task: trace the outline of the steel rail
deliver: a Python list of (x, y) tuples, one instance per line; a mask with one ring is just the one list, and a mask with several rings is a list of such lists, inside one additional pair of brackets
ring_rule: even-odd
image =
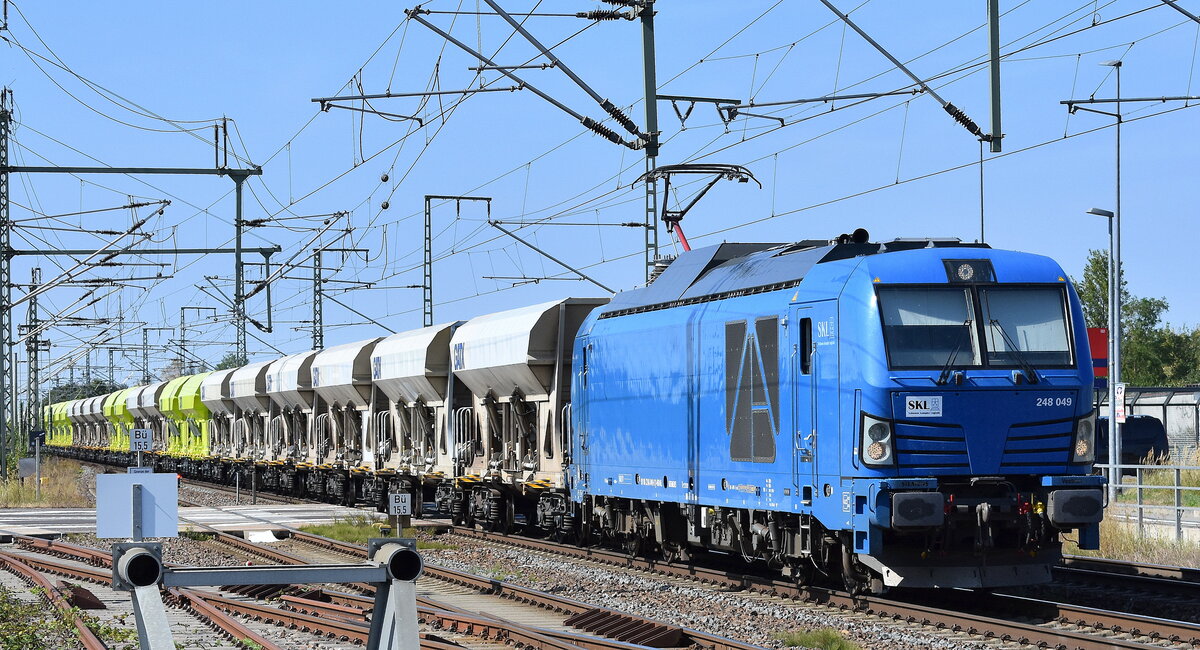
[[(819, 603), (845, 610), (967, 632), (974, 635), (1048, 647), (1093, 650), (1105, 648), (1145, 648), (1156, 647), (1135, 640), (1099, 636), (1068, 630), (1057, 629), (968, 612), (943, 609), (908, 601), (871, 596), (860, 596), (821, 587), (802, 587), (789, 582), (694, 565), (667, 564), (644, 558), (632, 558), (623, 553), (602, 549), (567, 546), (539, 540), (499, 535), (457, 526), (452, 530), (455, 534), (528, 549), (540, 550), (604, 563), (694, 579), (700, 582)], [(1151, 638), (1195, 638), (1200, 627), (1192, 624), (1042, 601), (1030, 601), (1044, 608), (1055, 607), (1055, 618), (1098, 629), (1135, 634)]]
[(1193, 582), (1186, 579), (1162, 577), (1137, 573), (1125, 573), (1114, 571), (1112, 567), (1100, 568), (1086, 568), (1078, 566), (1059, 566), (1053, 568), (1053, 573), (1058, 580), (1081, 582), (1099, 586), (1114, 587), (1127, 589), (1131, 586), (1143, 591), (1159, 596), (1169, 595), (1182, 598), (1195, 599), (1200, 597), (1200, 582)]
[(43, 595), (52, 605), (72, 617), (72, 622), (80, 642), (85, 650), (107, 650), (107, 646), (86, 624), (81, 618), (72, 614), (73, 609), (55, 586), (28, 563), (17, 556), (4, 552), (0, 552), (0, 562), (7, 569), (33, 585), (44, 590)]
[(100, 570), (89, 566), (73, 566), (38, 557), (17, 555), (7, 551), (0, 550), (0, 558), (21, 562), (35, 568), (44, 573), (56, 574), (75, 579), (88, 581), (103, 584), (111, 584), (112, 580), (111, 571)]
[[(429, 564), (425, 564), (425, 575), (440, 580), (460, 585), (508, 599), (576, 616), (607, 609), (565, 597), (501, 581)], [(693, 645), (716, 650), (759, 650), (759, 646), (691, 629), (673, 626), (663, 622), (623, 613), (613, 612), (614, 616), (618, 615), (625, 618), (626, 627), (639, 627), (644, 629), (648, 626), (677, 629), (684, 645)], [(292, 535), (293, 539), (353, 556), (365, 556), (365, 547), (311, 534), (293, 530)], [(430, 605), (436, 607), (446, 606), (431, 600)], [(613, 634), (625, 635), (623, 630)]]
[(268, 605), (238, 600), (204, 592), (194, 591), (190, 593), (197, 599), (219, 609), (258, 620), (266, 620), (294, 630), (298, 630), (311, 634), (356, 642), (367, 643), (371, 628), (365, 623), (357, 623), (336, 618), (325, 618), (289, 611)]
[[(352, 620), (365, 620), (367, 611), (373, 603), (373, 598), (354, 594), (318, 590), (312, 593), (318, 598), (300, 597), (284, 595), (279, 598), (287, 607), (294, 607), (305, 613), (326, 616), (339, 616)], [(535, 632), (589, 650), (632, 650), (644, 646), (615, 639), (588, 636), (569, 632), (532, 627)], [(473, 611), (432, 598), (419, 595), (417, 599), (422, 615), (422, 620), (426, 620), (425, 612), (446, 612), (458, 615), (477, 617), (482, 616), (504, 623), (504, 619), (482, 612)]]
[(182, 606), (192, 611), (199, 617), (208, 621), (219, 630), (238, 642), (247, 645), (245, 641), (251, 641), (263, 650), (284, 650), (284, 647), (253, 631), (225, 612), (203, 600), (193, 590), (185, 589), (169, 588), (168, 593), (173, 599)]
[(1116, 560), (1108, 558), (1070, 555), (1065, 555), (1063, 559), (1063, 566), (1069, 568), (1088, 569), (1115, 574), (1177, 579), (1184, 582), (1200, 584), (1200, 568), (1183, 567)]

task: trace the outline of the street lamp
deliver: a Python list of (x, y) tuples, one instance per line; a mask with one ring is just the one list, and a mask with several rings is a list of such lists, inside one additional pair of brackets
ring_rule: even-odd
[(1116, 414), (1115, 385), (1119, 378), (1119, 358), (1120, 296), (1118, 276), (1119, 262), (1114, 227), (1117, 221), (1115, 212), (1098, 208), (1090, 208), (1086, 213), (1108, 219), (1109, 249), (1107, 274), (1108, 348), (1108, 359), (1109, 367), (1108, 378), (1109, 434), (1108, 445), (1109, 467), (1108, 471), (1110, 498), (1115, 498), (1116, 487), (1121, 480), (1118, 467), (1121, 447)]

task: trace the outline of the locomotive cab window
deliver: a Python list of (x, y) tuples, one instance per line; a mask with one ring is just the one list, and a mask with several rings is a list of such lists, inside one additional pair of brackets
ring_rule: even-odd
[(970, 287), (885, 287), (878, 290), (879, 305), (890, 366), (894, 368), (931, 368), (947, 366), (981, 366), (980, 346), (977, 336), (975, 309)]
[(986, 341), (988, 366), (1017, 367), (1024, 360), (1036, 367), (1061, 367), (1073, 365), (1064, 291), (1058, 286), (994, 286), (979, 288), (981, 307)]

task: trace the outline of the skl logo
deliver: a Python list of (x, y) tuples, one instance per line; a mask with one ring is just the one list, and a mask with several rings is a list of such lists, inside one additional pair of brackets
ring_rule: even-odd
[(320, 387), (320, 381), (319, 376), (320, 378), (319, 368), (312, 368), (312, 387)]
[(911, 410), (929, 410), (929, 402), (926, 400), (908, 400), (908, 408)]
[(464, 353), (464, 344), (460, 342), (453, 345), (453, 370), (461, 370), (465, 368)]
[(372, 360), (372, 377), (375, 381), (381, 379), (381, 363), (382, 359), (381, 356), (375, 356)]
[(827, 320), (816, 322), (818, 336), (822, 338), (830, 338), (836, 335), (836, 330), (834, 318), (830, 318)]

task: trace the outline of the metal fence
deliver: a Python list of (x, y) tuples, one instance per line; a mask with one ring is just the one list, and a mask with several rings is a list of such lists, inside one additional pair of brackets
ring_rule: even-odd
[[(1200, 504), (1200, 466), (1166, 465), (1118, 465), (1122, 478), (1116, 502), (1108, 504), (1107, 517), (1135, 523), (1139, 537), (1144, 537), (1150, 528), (1165, 528), (1173, 531), (1175, 541), (1183, 541), (1185, 528), (1200, 530), (1200, 505), (1186, 505), (1190, 503)], [(1112, 466), (1099, 464), (1095, 467), (1107, 474)]]

